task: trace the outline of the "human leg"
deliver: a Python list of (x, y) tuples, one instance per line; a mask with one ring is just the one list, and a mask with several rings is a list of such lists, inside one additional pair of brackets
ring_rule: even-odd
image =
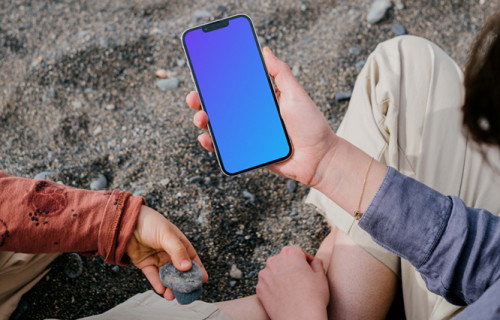
[(59, 254), (29, 254), (10, 252), (0, 252), (0, 319), (8, 319), (15, 310), (23, 294), (30, 290), (49, 270), (47, 267)]
[[(338, 134), (381, 161), (445, 194), (458, 195), (470, 206), (483, 207), (495, 213), (500, 211), (495, 197), (500, 183), (497, 174), (483, 162), (480, 155), (471, 145), (470, 141), (462, 135), (460, 107), (463, 99), (462, 74), (458, 66), (440, 49), (429, 41), (415, 37), (400, 37), (380, 44), (369, 58), (356, 83), (350, 105)], [(341, 209), (316, 191), (312, 189), (307, 201), (313, 203), (358, 244), (402, 277), (406, 314), (409, 319), (423, 319), (449, 317), (458, 311), (458, 307), (450, 305), (441, 298), (428, 292), (419, 274), (403, 260), (399, 266), (399, 259), (375, 244), (367, 234), (358, 227), (357, 223)], [(492, 163), (500, 163), (497, 155), (493, 155)]]

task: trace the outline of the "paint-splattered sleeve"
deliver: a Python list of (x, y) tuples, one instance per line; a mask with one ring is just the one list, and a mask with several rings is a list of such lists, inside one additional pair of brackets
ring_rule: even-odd
[(43, 180), (34, 180), (10, 176), (0, 171), (0, 251), (11, 251), (28, 253), (75, 252), (92, 255), (101, 254), (107, 263), (126, 265), (130, 262), (125, 252), (127, 244), (133, 232), (141, 207), (144, 202), (143, 197), (132, 197), (130, 193), (121, 191), (91, 191), (69, 187)]

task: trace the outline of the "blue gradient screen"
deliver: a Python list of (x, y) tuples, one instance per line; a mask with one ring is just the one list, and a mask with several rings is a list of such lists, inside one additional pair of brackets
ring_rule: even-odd
[(222, 169), (226, 174), (234, 174), (285, 159), (291, 154), (291, 147), (278, 111), (278, 107), (263, 63), (250, 20), (245, 15), (228, 19), (228, 26), (206, 32), (200, 27), (186, 31), (183, 38), (186, 51), (202, 103), (209, 118), (209, 125)]

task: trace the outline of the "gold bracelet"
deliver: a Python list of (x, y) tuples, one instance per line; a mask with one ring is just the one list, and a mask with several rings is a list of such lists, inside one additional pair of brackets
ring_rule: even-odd
[(364, 193), (367, 181), (368, 175), (372, 165), (374, 159), (372, 156), (367, 170), (365, 176), (362, 188), (362, 190), (357, 210), (354, 212), (354, 216), (356, 220), (360, 220), (362, 216), (364, 214), (360, 212), (360, 209)]

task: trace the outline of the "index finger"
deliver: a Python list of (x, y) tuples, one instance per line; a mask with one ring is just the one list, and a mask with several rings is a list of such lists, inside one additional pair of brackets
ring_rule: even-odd
[(190, 107), (196, 110), (201, 110), (201, 104), (198, 93), (195, 91), (191, 91), (186, 97), (186, 101), (189, 106)]

